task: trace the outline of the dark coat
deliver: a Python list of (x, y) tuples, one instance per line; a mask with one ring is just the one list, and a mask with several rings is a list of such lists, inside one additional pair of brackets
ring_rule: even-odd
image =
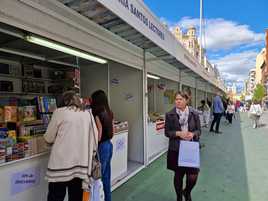
[[(175, 106), (170, 112), (166, 113), (165, 118), (165, 136), (169, 138), (169, 150), (178, 152), (179, 150), (180, 138), (178, 137), (176, 137), (176, 131), (181, 131), (181, 126), (179, 120), (179, 116), (176, 111), (176, 110)], [(188, 127), (188, 131), (194, 133), (194, 141), (199, 141), (199, 138), (201, 134), (201, 129), (199, 115), (192, 107), (189, 107)]]

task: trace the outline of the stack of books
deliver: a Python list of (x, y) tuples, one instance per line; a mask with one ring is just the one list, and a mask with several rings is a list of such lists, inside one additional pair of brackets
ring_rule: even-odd
[(51, 97), (41, 96), (40, 97), (36, 97), (38, 107), (38, 111), (40, 114), (41, 118), (43, 121), (43, 123), (47, 125), (49, 122), (51, 118), (52, 114), (55, 110), (57, 108), (56, 99)]

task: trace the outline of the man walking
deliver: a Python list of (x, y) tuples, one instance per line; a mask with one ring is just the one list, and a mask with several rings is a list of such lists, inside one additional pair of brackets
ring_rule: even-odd
[[(215, 97), (214, 96), (212, 108), (213, 112), (214, 119), (213, 120), (210, 128), (210, 132), (214, 132), (218, 134), (222, 134), (221, 133), (219, 130), (220, 123), (221, 117), (224, 111), (223, 103), (221, 97), (220, 98), (220, 94), (219, 91)], [(214, 130), (214, 126), (216, 122), (216, 130)]]

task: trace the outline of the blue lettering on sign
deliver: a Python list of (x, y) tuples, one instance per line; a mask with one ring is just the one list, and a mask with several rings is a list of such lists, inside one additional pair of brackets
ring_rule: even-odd
[(122, 6), (128, 10), (147, 27), (158, 36), (163, 40), (165, 40), (165, 37), (163, 32), (155, 25), (139, 10), (132, 4), (129, 4), (128, 0), (118, 0), (118, 1)]
[(32, 168), (19, 172), (12, 174), (11, 177), (10, 181), (11, 187), (11, 192), (10, 190), (11, 195), (15, 195), (16, 194), (24, 191), (32, 187), (39, 185), (40, 181), (40, 168), (36, 167), (37, 168)]
[(116, 142), (116, 152), (119, 152), (125, 149), (125, 139), (123, 138), (119, 138)]

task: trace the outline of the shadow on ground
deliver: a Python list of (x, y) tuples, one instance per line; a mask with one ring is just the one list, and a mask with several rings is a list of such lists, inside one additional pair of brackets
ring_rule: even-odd
[[(213, 135), (206, 130), (203, 131), (202, 142), (206, 145), (201, 150), (201, 170), (199, 179), (196, 187), (193, 192), (193, 201), (250, 201), (249, 196), (247, 168), (245, 154), (244, 143), (239, 116), (232, 125), (225, 124), (223, 119), (221, 127), (223, 134), (219, 135)], [(173, 172), (166, 170), (166, 157), (165, 155), (159, 159), (128, 182), (113, 192), (112, 197), (113, 201), (175, 201), (176, 198), (173, 186)]]
[(210, 133), (206, 130), (203, 131), (202, 143), (206, 144), (205, 148), (201, 150), (202, 168), (200, 174), (199, 181), (193, 193), (193, 200), (202, 201), (250, 201), (248, 190), (248, 180), (244, 143), (241, 126), (240, 117), (237, 115), (232, 124), (226, 124), (224, 118), (222, 118), (221, 129), (223, 134), (217, 135)]

